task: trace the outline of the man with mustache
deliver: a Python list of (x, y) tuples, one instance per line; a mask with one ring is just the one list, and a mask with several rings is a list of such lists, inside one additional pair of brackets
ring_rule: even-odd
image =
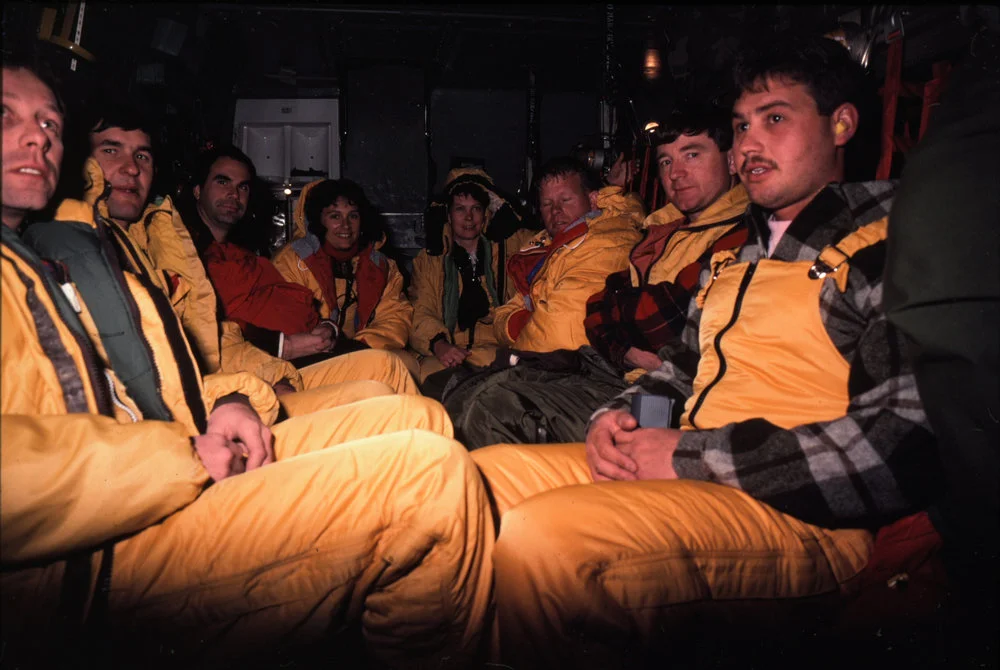
[[(502, 524), (495, 554), (500, 645), (504, 661), (515, 667), (631, 667), (668, 658), (682, 666), (690, 634), (707, 631), (713, 640), (778, 635), (783, 654), (796, 652), (789, 630), (815, 633), (867, 579), (883, 602), (899, 602), (893, 572), (883, 575), (874, 534), (891, 526), (913, 544), (904, 556), (932, 554), (936, 538), (923, 511), (939, 482), (937, 452), (900, 335), (881, 310), (886, 225), (894, 187), (888, 182), (842, 184), (845, 152), (860, 123), (857, 105), (865, 74), (844, 48), (828, 39), (783, 34), (743, 51), (735, 69), (734, 155), (751, 202), (744, 217), (751, 236), (741, 248), (717, 252), (700, 278), (682, 335), (660, 351), (663, 363), (593, 415), (585, 444), (489, 447), (472, 453), (490, 488)], [(668, 427), (645, 427), (628, 409), (651, 395), (675, 402)]]
[[(26, 227), (28, 217), (46, 207), (57, 184), (63, 151), (64, 107), (35, 64), (3, 57), (3, 216), (0, 273), (2, 399), (0, 483), (3, 660), (12, 667), (66, 667), (99, 663), (112, 667), (202, 667), (249, 663), (272, 667), (287, 663), (283, 653), (337, 653), (350, 666), (350, 629), (358, 627), (379, 667), (470, 667), (490, 607), (492, 528), (478, 474), (460, 443), (422, 430), (407, 430), (331, 449), (338, 423), (335, 409), (264, 426), (256, 412), (273, 422), (277, 403), (269, 386), (247, 374), (199, 376), (174, 314), (157, 288), (119, 268), (99, 226), (106, 225), (90, 203), (66, 199), (57, 209), (55, 221), (37, 221)], [(42, 259), (30, 243), (39, 227), (99, 251), (105, 270), (68, 265), (113, 276), (115, 289), (88, 303), (64, 263)], [(131, 395), (104, 347), (121, 347), (124, 339), (155, 361), (157, 385), (148, 396)], [(107, 306), (128, 305), (121, 332), (98, 331), (94, 317)], [(225, 421), (235, 414), (253, 417), (257, 445)]]
[[(203, 373), (248, 371), (273, 385), (286, 412), (300, 413), (391, 393), (418, 394), (416, 384), (403, 364), (384, 352), (357, 352), (340, 361), (326, 361), (298, 369), (289, 360), (303, 353), (296, 340), (283, 351), (276, 346), (268, 352), (246, 340), (240, 326), (217, 313), (217, 298), (187, 227), (170, 197), (151, 200), (157, 153), (152, 138), (151, 123), (136, 109), (127, 105), (107, 105), (90, 131), (91, 158), (101, 170), (91, 175), (87, 199), (107, 209), (114, 241), (133, 270), (144, 275), (170, 297), (172, 307), (180, 318)], [(248, 170), (236, 157), (223, 160), (225, 168), (209, 182), (206, 174), (197, 188), (205, 197), (205, 205), (189, 216), (209, 217), (218, 231), (227, 231), (245, 215), (249, 180), (239, 169)], [(305, 333), (313, 347), (322, 347), (323, 338)], [(320, 389), (324, 391), (303, 395), (292, 392)]]

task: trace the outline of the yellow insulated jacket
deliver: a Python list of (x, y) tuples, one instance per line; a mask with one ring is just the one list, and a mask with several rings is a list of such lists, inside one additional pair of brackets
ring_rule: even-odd
[(527, 292), (518, 291), (507, 303), (497, 309), (494, 324), (496, 338), (501, 345), (527, 351), (546, 352), (561, 349), (575, 350), (589, 344), (584, 327), (587, 298), (602, 289), (607, 275), (627, 268), (629, 252), (640, 238), (639, 227), (644, 217), (644, 206), (634, 194), (623, 195), (619, 187), (606, 187), (599, 192), (597, 205), (600, 210), (576, 225), (585, 227), (566, 242), (553, 249), (551, 236), (544, 231), (534, 236), (519, 254), (548, 254), (531, 279)]
[[(717, 241), (740, 224), (740, 219), (750, 202), (744, 185), (737, 184), (704, 210), (696, 221), (672, 230), (658, 227), (677, 223), (685, 219), (685, 215), (671, 204), (653, 212), (643, 221), (643, 228), (647, 229), (646, 238), (632, 251), (629, 267), (630, 280), (633, 287), (664, 282), (674, 282), (679, 272), (702, 257)], [(640, 255), (647, 257), (640, 261)]]
[[(445, 263), (451, 248), (450, 225), (446, 225), (444, 239), (445, 254), (431, 255), (424, 249), (414, 260), (409, 297), (414, 309), (413, 326), (409, 336), (410, 347), (424, 355), (433, 355), (429, 343), (437, 334), (445, 333), (452, 343), (460, 347), (469, 347), (469, 332), (457, 329), (451, 334), (445, 324), (443, 299), (445, 291)], [(473, 340), (476, 345), (498, 345), (493, 327), (496, 304), (493, 304), (492, 295), (488, 290), (487, 295), (491, 303), (490, 313), (476, 323)], [(523, 228), (505, 240), (506, 258), (510, 257), (522, 248), (535, 233)], [(507, 269), (498, 266), (499, 256), (497, 242), (488, 242), (491, 246), (492, 269), (495, 278)], [(498, 296), (504, 302), (516, 295), (516, 290), (509, 278), (504, 278), (504, 296)], [(459, 273), (458, 280), (460, 295), (463, 288), (463, 280)], [(486, 291), (485, 276), (481, 280)]]
[[(413, 308), (403, 293), (403, 278), (394, 261), (383, 255), (378, 249), (384, 245), (384, 240), (375, 245), (372, 253), (379, 255), (378, 264), (387, 270), (387, 282), (367, 322), (355, 325), (358, 301), (351, 302), (343, 319), (344, 334), (351, 338), (363, 341), (371, 347), (378, 349), (402, 349), (406, 347), (413, 318)], [(330, 318), (334, 308), (341, 309), (347, 300), (347, 282), (339, 277), (335, 279), (338, 305), (332, 305), (326, 300), (323, 288), (307, 264), (307, 258), (320, 250), (321, 241), (308, 232), (305, 214), (305, 202), (309, 191), (322, 181), (317, 181), (304, 186), (295, 209), (291, 243), (279, 250), (272, 261), (287, 281), (295, 282), (312, 290), (318, 302), (321, 319)], [(356, 276), (360, 262), (360, 255), (353, 258), (353, 265)]]
[[(16, 584), (18, 591), (34, 591), (32, 608), (55, 612), (68, 556), (77, 551), (89, 551), (107, 541), (145, 528), (196, 499), (209, 478), (192, 446), (191, 438), (199, 433), (193, 416), (206, 408), (188, 407), (177, 399), (183, 398), (173, 361), (153, 332), (149, 342), (163, 373), (164, 399), (169, 397), (175, 420), (132, 422), (126, 411), (112, 409), (112, 400), (134, 413), (135, 407), (114, 375), (107, 374), (80, 320), (93, 323), (70, 283), (60, 287), (43, 269), (35, 254), (4, 226), (0, 302), (2, 313), (0, 402), (2, 406), (2, 448), (0, 452), (0, 524), (2, 528), (2, 572), (4, 591)], [(137, 289), (136, 298), (144, 319), (156, 321), (155, 308)], [(86, 558), (93, 586), (97, 561)], [(132, 277), (128, 288), (139, 288)]]

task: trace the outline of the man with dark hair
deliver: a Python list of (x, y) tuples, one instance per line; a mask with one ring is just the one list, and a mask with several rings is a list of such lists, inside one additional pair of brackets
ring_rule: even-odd
[(625, 268), (628, 252), (639, 238), (638, 226), (644, 214), (642, 204), (634, 194), (624, 195), (620, 186), (600, 187), (595, 175), (573, 158), (557, 157), (542, 166), (536, 179), (540, 211), (545, 230), (536, 235), (508, 262), (508, 270), (517, 292), (508, 302), (497, 309), (494, 324), (497, 341), (502, 345), (529, 352), (548, 352), (561, 349), (575, 350), (587, 344), (584, 323), (586, 299), (602, 287), (607, 275)]
[[(209, 243), (213, 239), (226, 239), (234, 226), (242, 220), (248, 211), (252, 183), (256, 176), (256, 170), (250, 158), (235, 146), (225, 145), (204, 152), (198, 156), (191, 180), (191, 192), (199, 220), (189, 222), (189, 227), (195, 227), (199, 222), (206, 227), (209, 235), (203, 242)], [(200, 247), (198, 243), (201, 237), (195, 237), (196, 245)]]
[(489, 366), (494, 360), (498, 344), (493, 327), (496, 308), (511, 298), (516, 290), (507, 274), (506, 259), (515, 254), (533, 233), (525, 229), (495, 231), (493, 227), (510, 227), (504, 216), (517, 217), (484, 170), (467, 168), (451, 170), (446, 181), (444, 202), (429, 212), (428, 219), (445, 214), (441, 223), (441, 239), (437, 246), (431, 244), (414, 259), (409, 295), (415, 313), (409, 337), (410, 346), (424, 357), (420, 362), (421, 383), (431, 374), (467, 363), (479, 367)]
[[(380, 667), (469, 667), (490, 609), (492, 528), (479, 476), (461, 445), (440, 435), (413, 429), (337, 446), (338, 409), (291, 419), (271, 427), (278, 403), (269, 386), (248, 374), (200, 376), (166, 298), (142, 276), (122, 271), (106, 239), (106, 215), (89, 203), (66, 200), (51, 221), (36, 222), (20, 235), (26, 215), (46, 207), (61, 170), (63, 117), (54, 94), (30, 69), (3, 66), (3, 216), (0, 272), (2, 431), (0, 457), (3, 660), (12, 667), (66, 667), (99, 663), (111, 667), (200, 667), (252, 663), (280, 665), (286, 655), (335, 644), (341, 631), (358, 626)], [(105, 280), (108, 291), (88, 301), (80, 289), (78, 272)], [(141, 379), (124, 377), (116, 351), (132, 353), (124, 363), (150, 362)], [(65, 248), (67, 238), (75, 242), (64, 262), (42, 260), (39, 247)], [(110, 314), (119, 329), (100, 328)]]
[[(812, 636), (844, 602), (872, 557), (876, 531), (899, 520), (918, 536), (925, 528), (911, 516), (929, 502), (939, 478), (935, 445), (905, 353), (905, 342), (881, 311), (886, 222), (894, 191), (891, 183), (842, 184), (845, 149), (859, 123), (850, 82), (864, 73), (841, 46), (827, 39), (782, 35), (743, 53), (736, 71), (733, 157), (752, 204), (744, 215), (750, 238), (740, 248), (716, 253), (696, 284), (683, 333), (660, 351), (662, 364), (593, 415), (585, 444), (491, 447), (472, 454), (489, 485), (502, 524), (495, 554), (500, 646), (513, 667), (632, 667), (646, 661), (683, 658), (688, 636), (710, 629), (713, 642), (780, 637), (783, 651), (795, 648), (787, 628)], [(895, 597), (883, 579), (884, 598)]]
[(732, 143), (732, 127), (727, 113), (710, 106), (683, 104), (674, 109), (653, 133), (659, 177), (669, 204), (646, 217), (644, 239), (631, 251), (629, 269), (609, 276), (603, 290), (588, 298), (586, 328), (591, 345), (604, 357), (634, 380), (643, 372), (660, 366), (658, 350), (681, 332), (694, 285), (712, 253), (740, 246), (746, 239), (746, 228), (740, 221), (749, 202), (745, 190), (735, 177), (735, 166), (729, 153)]
[(155, 154), (152, 138), (141, 115), (137, 110), (122, 105), (108, 108), (90, 131), (91, 154), (99, 163), (105, 175), (106, 183), (112, 190), (106, 201), (111, 218), (130, 223), (138, 221), (147, 206), (154, 177), (155, 165)]

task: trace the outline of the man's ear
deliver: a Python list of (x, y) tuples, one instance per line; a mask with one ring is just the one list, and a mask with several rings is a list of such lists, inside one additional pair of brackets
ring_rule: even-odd
[(726, 152), (726, 159), (728, 168), (728, 172), (730, 176), (736, 175), (737, 173), (736, 160), (732, 149)]
[(590, 191), (588, 194), (588, 198), (590, 206), (591, 211), (598, 209), (598, 204), (597, 206), (598, 198), (598, 191)]
[(859, 114), (857, 108), (851, 103), (844, 103), (835, 109), (831, 117), (831, 121), (835, 138), (835, 146), (840, 147), (846, 145), (849, 140), (854, 136), (857, 130), (859, 119)]
[(200, 198), (201, 189), (199, 185), (195, 185), (193, 188), (192, 192), (195, 200), (199, 200)]

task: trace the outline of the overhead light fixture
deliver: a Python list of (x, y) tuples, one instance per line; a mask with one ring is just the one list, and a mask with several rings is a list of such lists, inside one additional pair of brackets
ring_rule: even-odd
[(651, 132), (659, 127), (659, 123), (655, 121), (650, 121), (645, 125), (644, 132)]
[(293, 192), (291, 186), (290, 182), (285, 182), (283, 186), (284, 186), (283, 191), (284, 195), (289, 196), (291, 196)]

